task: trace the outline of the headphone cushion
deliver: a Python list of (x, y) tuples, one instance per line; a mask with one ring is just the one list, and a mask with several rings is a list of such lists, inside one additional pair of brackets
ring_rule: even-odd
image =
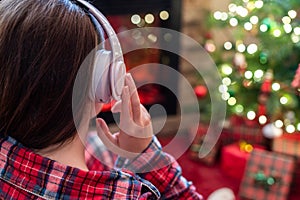
[(101, 49), (96, 52), (96, 55), (94, 63), (93, 82), (93, 91), (95, 91), (95, 101), (101, 103), (108, 103), (111, 99), (111, 86), (110, 75), (111, 56), (111, 52), (106, 50)]
[(113, 66), (111, 66), (110, 71), (110, 78), (111, 84), (110, 82), (111, 90), (111, 94), (113, 99), (119, 101), (122, 93), (123, 88), (125, 84), (126, 68), (124, 63), (120, 61), (119, 62), (115, 62)]

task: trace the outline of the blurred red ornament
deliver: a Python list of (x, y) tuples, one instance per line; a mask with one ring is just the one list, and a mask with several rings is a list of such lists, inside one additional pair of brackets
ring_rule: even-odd
[(205, 33), (204, 37), (207, 39), (212, 39), (212, 34), (210, 32), (206, 32), (208, 33)]
[(261, 92), (264, 93), (269, 93), (271, 92), (273, 77), (273, 71), (269, 69), (266, 73), (263, 81), (261, 87)]
[(198, 98), (199, 99), (204, 98), (207, 94), (207, 88), (206, 87), (202, 85), (199, 85), (195, 87), (194, 90), (195, 93)]

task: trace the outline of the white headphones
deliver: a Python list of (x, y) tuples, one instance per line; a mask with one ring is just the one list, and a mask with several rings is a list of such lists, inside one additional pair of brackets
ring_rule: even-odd
[[(106, 18), (99, 10), (85, 0), (75, 0), (83, 6), (82, 8), (88, 12), (101, 26), (106, 33), (111, 47), (112, 51), (104, 50), (106, 49), (97, 50), (94, 63), (93, 71), (93, 75), (92, 92), (95, 93), (95, 101), (101, 103), (107, 103), (113, 99), (119, 100), (124, 86), (124, 81), (126, 73), (126, 68), (124, 62), (122, 51), (119, 41), (115, 32)], [(97, 24), (94, 24), (97, 30)], [(102, 35), (101, 30), (99, 35)]]

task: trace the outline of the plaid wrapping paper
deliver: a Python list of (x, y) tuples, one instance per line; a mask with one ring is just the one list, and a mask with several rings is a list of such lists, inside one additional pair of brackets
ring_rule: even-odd
[(281, 137), (273, 139), (272, 148), (273, 151), (282, 153), (296, 157), (296, 168), (294, 174), (294, 179), (292, 183), (291, 190), (293, 191), (297, 191), (299, 190), (300, 180), (300, 135), (299, 133), (289, 134), (286, 133), (281, 136)]
[(264, 137), (260, 128), (256, 127), (249, 127), (245, 125), (240, 125), (238, 126), (232, 126), (223, 130), (221, 137), (222, 144), (225, 145), (240, 141), (242, 140), (247, 142), (247, 143), (263, 145), (264, 146), (266, 145), (266, 141)]
[(258, 200), (286, 200), (288, 196), (290, 188), (290, 184), (292, 180), (293, 173), (295, 165), (295, 162), (293, 157), (277, 153), (260, 150), (257, 149), (252, 151), (246, 167), (245, 173), (240, 187), (239, 195), (241, 199)]
[(203, 143), (204, 139), (206, 135), (207, 130), (207, 126), (198, 125), (200, 126), (198, 127), (194, 127), (190, 130), (193, 134), (196, 130), (197, 132), (197, 134), (189, 150), (189, 154), (190, 158), (196, 161), (199, 161), (207, 165), (212, 165), (216, 162), (216, 158), (218, 154), (220, 145), (220, 142), (218, 141), (206, 156), (202, 158), (199, 157), (199, 151)]
[(298, 157), (300, 158), (300, 134), (296, 133), (292, 134), (285, 134), (282, 136), (273, 140), (272, 149), (273, 151), (282, 153)]

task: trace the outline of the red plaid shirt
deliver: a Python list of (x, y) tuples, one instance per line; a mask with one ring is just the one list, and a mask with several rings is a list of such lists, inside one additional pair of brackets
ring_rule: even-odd
[(95, 135), (91, 134), (87, 151), (92, 153), (86, 153), (87, 160), (87, 164), (90, 170), (86, 171), (63, 165), (53, 160), (40, 156), (10, 137), (0, 137), (0, 199), (161, 199), (202, 199), (202, 196), (198, 194), (192, 184), (182, 177), (180, 167), (175, 160), (172, 164), (156, 170), (145, 173), (135, 174), (130, 170), (150, 169), (153, 166), (158, 166), (169, 161), (173, 158), (161, 151), (161, 146), (155, 137), (145, 152), (156, 152), (145, 158), (138, 158), (131, 160), (120, 158), (116, 160), (114, 168), (109, 168), (93, 157), (101, 156), (105, 156), (106, 163), (115, 161), (112, 156), (99, 145), (94, 145), (97, 140)]

